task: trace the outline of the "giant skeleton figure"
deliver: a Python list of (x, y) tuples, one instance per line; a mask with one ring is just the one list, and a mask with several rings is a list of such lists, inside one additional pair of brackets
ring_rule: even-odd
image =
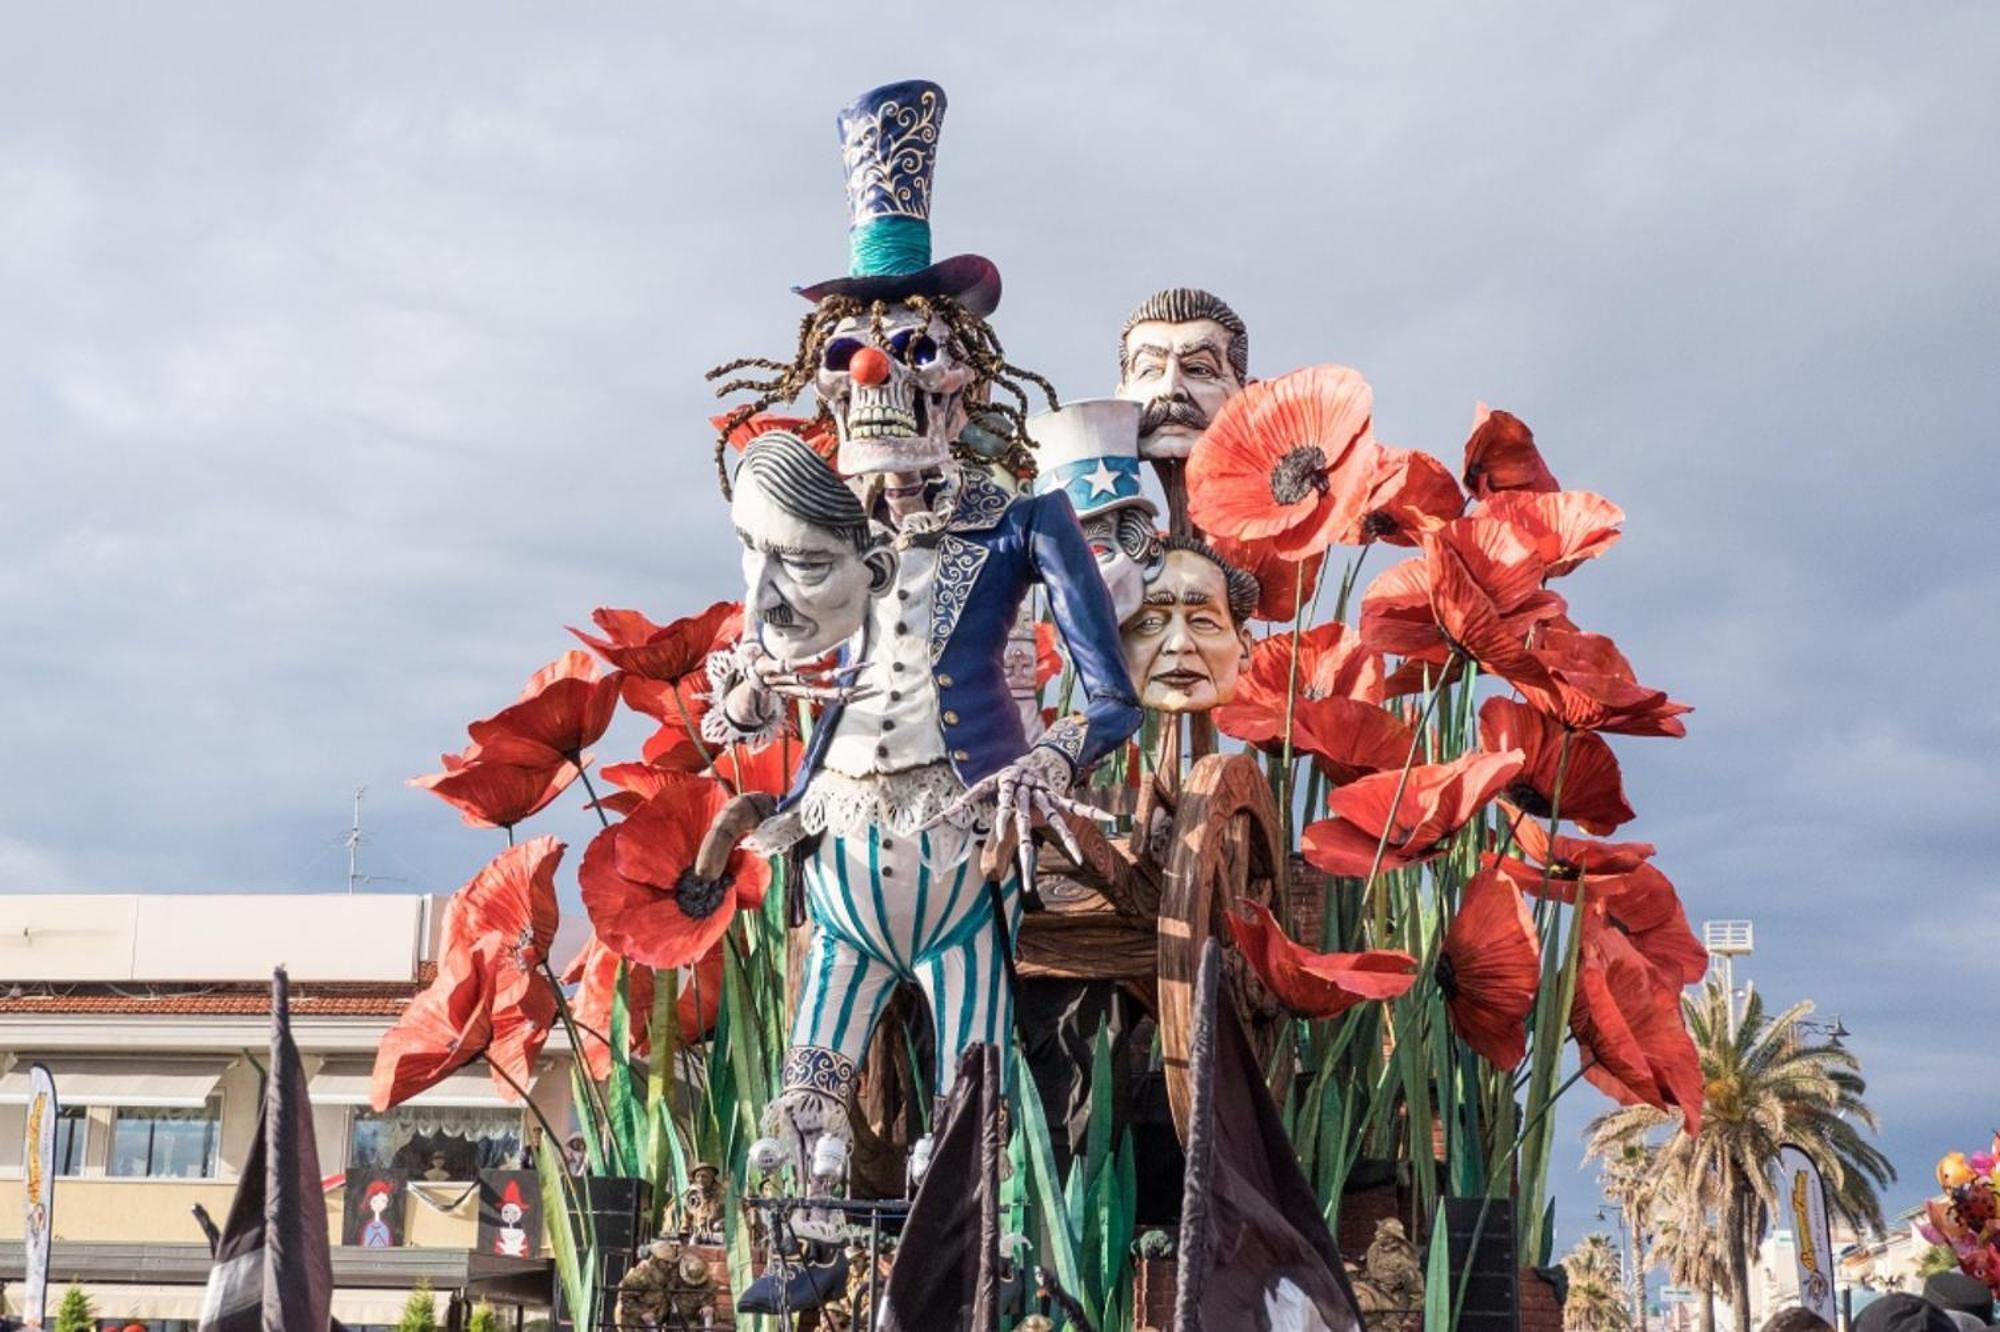
[[(760, 440), (750, 447), (736, 485), (750, 472), (759, 495), (736, 509), (750, 586), (743, 642), (709, 662), (715, 703), (705, 723), (713, 741), (754, 740), (773, 734), (794, 699), (823, 703), (795, 787), (774, 807), (754, 806), (753, 846), (790, 854), (799, 869), (811, 934), (781, 1086), (764, 1122), (806, 1177), (828, 1138), (844, 1141), (856, 1069), (885, 1002), (899, 981), (921, 989), (936, 1031), (935, 1091), (942, 1096), (968, 1041), (1010, 1042), (1013, 994), (1007, 968), (1035, 820), (1068, 841), (1062, 816), (1090, 814), (1065, 794), (1086, 769), (1136, 731), (1141, 711), (1123, 665), (1113, 604), (1065, 493), (1019, 497), (978, 464), (953, 458), (960, 437), (999, 439), (1005, 457), (1025, 463), (1027, 398), (1017, 381), (1043, 382), (1006, 362), (985, 318), (999, 301), (999, 272), (978, 255), (928, 262), (930, 186), (945, 95), (935, 84), (909, 81), (864, 94), (839, 115), (850, 208), (850, 276), (801, 290), (813, 302), (794, 361), (745, 360), (719, 369), (719, 377), (751, 367), (771, 374), (723, 385), (759, 395), (730, 416), (732, 427), (810, 386), (838, 432), (837, 466), (854, 500), (843, 506), (803, 444)], [(1023, 600), (1041, 584), (1079, 679), (1084, 704), (1029, 745), (1003, 670), (1002, 650)], [(800, 631), (818, 587), (837, 577), (858, 588), (857, 559), (881, 585), (833, 667), (811, 667), (825, 635)], [(837, 533), (830, 545), (782, 535), (786, 519)], [(717, 823), (720, 837), (734, 839), (748, 822), (739, 806)]]

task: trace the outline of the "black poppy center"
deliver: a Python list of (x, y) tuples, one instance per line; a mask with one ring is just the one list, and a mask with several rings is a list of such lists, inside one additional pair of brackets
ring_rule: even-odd
[(1401, 529), (1396, 519), (1385, 510), (1375, 510), (1368, 513), (1363, 522), (1363, 534), (1365, 539), (1384, 539), (1397, 535)]
[(1459, 993), (1454, 964), (1449, 954), (1441, 954), (1436, 964), (1435, 974), (1441, 992), (1447, 1000), (1457, 1000)]
[(1279, 504), (1290, 505), (1303, 500), (1310, 491), (1327, 492), (1328, 484), (1325, 474), (1326, 455), (1318, 446), (1299, 446), (1292, 449), (1279, 460), (1271, 471), (1270, 486), (1274, 498)]
[(717, 878), (711, 879), (700, 876), (691, 867), (684, 871), (674, 886), (675, 901), (683, 914), (692, 920), (701, 920), (713, 914), (723, 903), (731, 883), (731, 876), (726, 873)]
[(1505, 792), (1505, 798), (1530, 817), (1537, 818), (1548, 818), (1553, 812), (1551, 803), (1541, 791), (1529, 782), (1522, 781), (1510, 785)]
[(1569, 861), (1555, 860), (1549, 868), (1550, 877), (1557, 880), (1570, 881), (1576, 881), (1581, 879), (1583, 872), (1581, 866)]

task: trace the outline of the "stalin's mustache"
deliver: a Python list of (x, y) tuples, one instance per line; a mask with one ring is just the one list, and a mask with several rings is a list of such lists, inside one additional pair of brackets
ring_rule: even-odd
[(1139, 425), (1139, 436), (1145, 437), (1170, 424), (1183, 426), (1196, 431), (1205, 430), (1209, 423), (1208, 417), (1201, 407), (1185, 391), (1177, 390), (1149, 400), (1143, 407)]

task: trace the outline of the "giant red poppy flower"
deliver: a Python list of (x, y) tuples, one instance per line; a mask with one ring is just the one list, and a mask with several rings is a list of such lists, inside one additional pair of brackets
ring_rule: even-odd
[(1660, 973), (1682, 985), (1698, 982), (1707, 970), (1707, 952), (1692, 929), (1672, 882), (1650, 861), (1656, 849), (1649, 843), (1600, 841), (1559, 836), (1552, 842), (1543, 826), (1523, 818), (1515, 827), (1516, 846), (1524, 858), (1484, 855), (1481, 860), (1527, 892), (1574, 904), (1580, 900), (1602, 911), (1610, 923), (1623, 932)]
[(1547, 568), (1547, 577), (1565, 576), (1586, 561), (1606, 552), (1618, 541), (1625, 516), (1621, 507), (1594, 493), (1582, 491), (1537, 492), (1511, 491), (1495, 494), (1482, 505), (1481, 513), (1490, 519), (1507, 522), (1525, 537)]
[[(611, 1016), (619, 966), (623, 959), (593, 934), (563, 974), (563, 983), (578, 986), (569, 1003), (582, 1037), (592, 1076), (602, 1081), (609, 1073)], [(713, 1028), (721, 1006), (724, 954), (720, 945), (692, 965), (677, 968), (676, 1009), (679, 1039), (683, 1044), (703, 1041)], [(628, 1037), (632, 1055), (643, 1058), (650, 1053), (655, 974), (652, 968), (627, 963)]]
[(1574, 904), (1581, 886), (1587, 899), (1596, 900), (1621, 888), (1623, 881), (1656, 853), (1651, 843), (1606, 841), (1558, 835), (1552, 839), (1543, 824), (1521, 815), (1513, 819), (1514, 855), (1502, 858), (1488, 851), (1482, 858), (1485, 864), (1494, 865), (1526, 891)]
[(605, 608), (593, 611), (592, 620), (607, 636), (600, 638), (571, 627), (569, 631), (615, 668), (648, 680), (674, 682), (702, 669), (709, 653), (732, 645), (741, 634), (743, 621), (741, 602), (717, 602), (698, 614), (678, 619), (665, 626), (656, 625), (639, 611)]
[(1321, 954), (1292, 941), (1267, 907), (1260, 903), (1245, 902), (1225, 918), (1232, 937), (1256, 975), (1287, 1009), (1299, 1017), (1319, 1020), (1333, 1017), (1364, 1001), (1393, 999), (1405, 993), (1416, 980), (1416, 959), (1407, 953), (1393, 950)]
[[(1381, 869), (1394, 870), (1422, 862), (1444, 851), (1450, 841), (1519, 772), (1523, 758), (1518, 750), (1493, 755), (1474, 751), (1447, 763), (1413, 765), (1406, 775), (1401, 768), (1369, 775), (1335, 790), (1328, 801), (1335, 818), (1312, 823), (1304, 831), (1301, 848), (1307, 860), (1330, 874), (1367, 877), (1382, 845)], [(1403, 798), (1391, 810), (1400, 782)]]
[(1204, 538), (1228, 564), (1256, 576), (1260, 596), (1251, 618), (1289, 623), (1295, 619), (1301, 602), (1310, 604), (1317, 587), (1321, 561), (1316, 555), (1298, 561), (1285, 559), (1266, 541), (1239, 542), (1208, 532)]
[(1482, 500), (1495, 493), (1506, 491), (1553, 492), (1561, 488), (1534, 444), (1532, 432), (1520, 419), (1504, 411), (1492, 410), (1483, 402), (1476, 405), (1473, 427), (1465, 448), (1463, 479), (1466, 489), (1474, 498)]
[(371, 1106), (378, 1112), (386, 1111), (435, 1085), (483, 1053), (492, 1039), (492, 1012), (488, 997), (489, 969), (476, 960), (469, 944), (462, 943), (440, 949), (437, 972), (430, 985), (416, 995), (379, 1043), (371, 1081)]
[(837, 430), (828, 416), (805, 418), (768, 413), (754, 413), (744, 416), (740, 410), (710, 417), (711, 425), (718, 431), (728, 430), (727, 441), (731, 447), (740, 451), (757, 438), (767, 433), (782, 432), (796, 436), (829, 462), (835, 458), (838, 446)]
[(1371, 435), (1372, 393), (1361, 374), (1346, 367), (1325, 364), (1252, 384), (1226, 403), (1194, 447), (1187, 468), (1190, 518), (1202, 529), (1236, 541), (1268, 541), (1279, 556), (1293, 561), (1317, 554), (1359, 519), (1373, 472), (1375, 444)]
[(525, 766), (552, 766), (563, 760), (577, 762), (584, 748), (600, 739), (616, 710), (622, 673), (599, 676), (597, 663), (587, 653), (571, 650), (533, 675), (516, 703), (489, 718), (474, 723), (467, 729), (486, 759)]
[[(1594, 835), (1605, 836), (1635, 817), (1622, 789), (1620, 769), (1614, 753), (1601, 737), (1587, 733), (1568, 733), (1551, 718), (1522, 702), (1494, 696), (1481, 705), (1479, 724), (1480, 747), (1490, 751), (1518, 749), (1526, 756), (1523, 770), (1503, 796), (1530, 817), (1547, 819), (1556, 808), (1557, 782), (1560, 769), (1560, 814)], [(1568, 750), (1564, 756), (1564, 735), (1568, 735)]]
[(1379, 702), (1383, 675), (1380, 657), (1363, 645), (1356, 630), (1338, 621), (1328, 621), (1298, 635), (1296, 678), (1293, 669), (1293, 634), (1279, 631), (1255, 643), (1249, 663), (1239, 677), (1235, 699), (1213, 711), (1215, 722), (1223, 733), (1275, 752), (1282, 747), (1287, 695), (1295, 688), (1293, 715), (1302, 701), (1337, 698)]
[(701, 777), (662, 772), (657, 793), (630, 814), (595, 837), (584, 855), (579, 877), (583, 899), (600, 939), (632, 961), (653, 967), (685, 966), (706, 953), (722, 938), (737, 908), (761, 906), (770, 877), (767, 862), (740, 848), (732, 852), (719, 879), (697, 877), (693, 868), (703, 835), (731, 794), (720, 783)]
[(1664, 1112), (1679, 1108), (1688, 1134), (1699, 1131), (1704, 1088), (1698, 1053), (1682, 1019), (1678, 987), (1659, 974), (1623, 933), (1610, 925), (1599, 911), (1586, 907), (1580, 926), (1583, 930), (1576, 991), (1569, 1021), (1581, 1053), (1585, 1078), (1622, 1105), (1649, 1104)]
[(554, 879), (565, 849), (557, 839), (545, 836), (511, 847), (482, 868), (448, 903), (440, 946), (438, 972), (431, 985), (414, 999), (380, 1045), (370, 1095), (377, 1111), (407, 1100), (483, 1053), (494, 1068), (494, 1083), (509, 1100), (532, 1081), (535, 1063), (555, 1020), (557, 1000), (543, 970), (559, 918)]
[(1406, 722), (1378, 704), (1343, 698), (1301, 700), (1294, 714), (1294, 748), (1314, 757), (1316, 766), (1336, 787), (1375, 773), (1401, 769), (1410, 759), (1415, 746), (1415, 732)]
[(1418, 557), (1396, 563), (1375, 577), (1364, 593), (1360, 623), (1361, 640), (1373, 652), (1402, 658), (1400, 664), (1383, 678), (1382, 695), (1389, 698), (1423, 691), (1458, 678), (1463, 663), (1441, 633), (1431, 608), (1431, 580), (1429, 563)]
[(552, 765), (520, 766), (483, 759), (481, 747), (476, 742), (459, 755), (441, 754), (442, 771), (409, 779), (409, 785), (432, 792), (460, 810), (464, 822), (475, 827), (510, 828), (549, 805), (579, 774), (580, 769), (564, 759)]
[(1422, 534), (1463, 515), (1466, 500), (1450, 470), (1436, 458), (1421, 450), (1377, 446), (1374, 474), (1355, 524), (1337, 537), (1340, 544), (1363, 545), (1377, 540), (1400, 546), (1416, 546)]
[(1679, 717), (1693, 710), (1691, 706), (1670, 699), (1664, 691), (1639, 685), (1630, 665), (1610, 638), (1550, 623), (1537, 633), (1533, 653), (1543, 672), (1541, 681), (1514, 681), (1531, 704), (1573, 729), (1639, 736), (1683, 737), (1687, 730)]
[(510, 848), (480, 871), (453, 899), (453, 929), (471, 933), (474, 952), (491, 971), (492, 1034), (486, 1057), (496, 1070), (494, 1082), (509, 1100), (532, 1082), (534, 1065), (555, 1021), (558, 1000), (544, 971), (559, 918), (554, 879), (565, 849), (559, 840), (546, 835)]
[(1437, 631), (1451, 649), (1518, 686), (1546, 683), (1546, 670), (1526, 644), (1533, 628), (1562, 615), (1566, 605), (1560, 596), (1541, 587), (1546, 568), (1516, 530), (1508, 524), (1477, 516), (1448, 523), (1422, 536), (1431, 610)]
[(1437, 964), (1437, 977), (1451, 1026), (1473, 1050), (1499, 1068), (1512, 1069), (1522, 1061), (1526, 1048), (1526, 1019), (1534, 1004), (1540, 976), (1540, 944), (1534, 921), (1519, 890), (1500, 874), (1488, 869), (1473, 876), (1465, 885), (1457, 911), (1446, 931)]

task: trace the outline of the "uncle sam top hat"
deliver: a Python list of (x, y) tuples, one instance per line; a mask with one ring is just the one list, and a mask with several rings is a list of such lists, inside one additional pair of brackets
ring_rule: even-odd
[(882, 86), (862, 94), (837, 114), (850, 218), (848, 276), (794, 289), (813, 302), (839, 294), (865, 303), (898, 301), (913, 295), (950, 297), (974, 315), (985, 317), (997, 308), (1002, 287), (998, 267), (983, 256), (964, 254), (932, 263), (930, 216), (938, 140), (947, 103), (943, 88), (927, 80), (910, 80)]
[(1142, 493), (1138, 433), (1142, 404), (1120, 398), (1078, 400), (1031, 418), (1027, 428), (1036, 445), (1037, 472), (1033, 486), (1037, 495), (1061, 491), (1067, 494), (1081, 519), (1119, 508), (1138, 507), (1157, 517), (1155, 504)]

